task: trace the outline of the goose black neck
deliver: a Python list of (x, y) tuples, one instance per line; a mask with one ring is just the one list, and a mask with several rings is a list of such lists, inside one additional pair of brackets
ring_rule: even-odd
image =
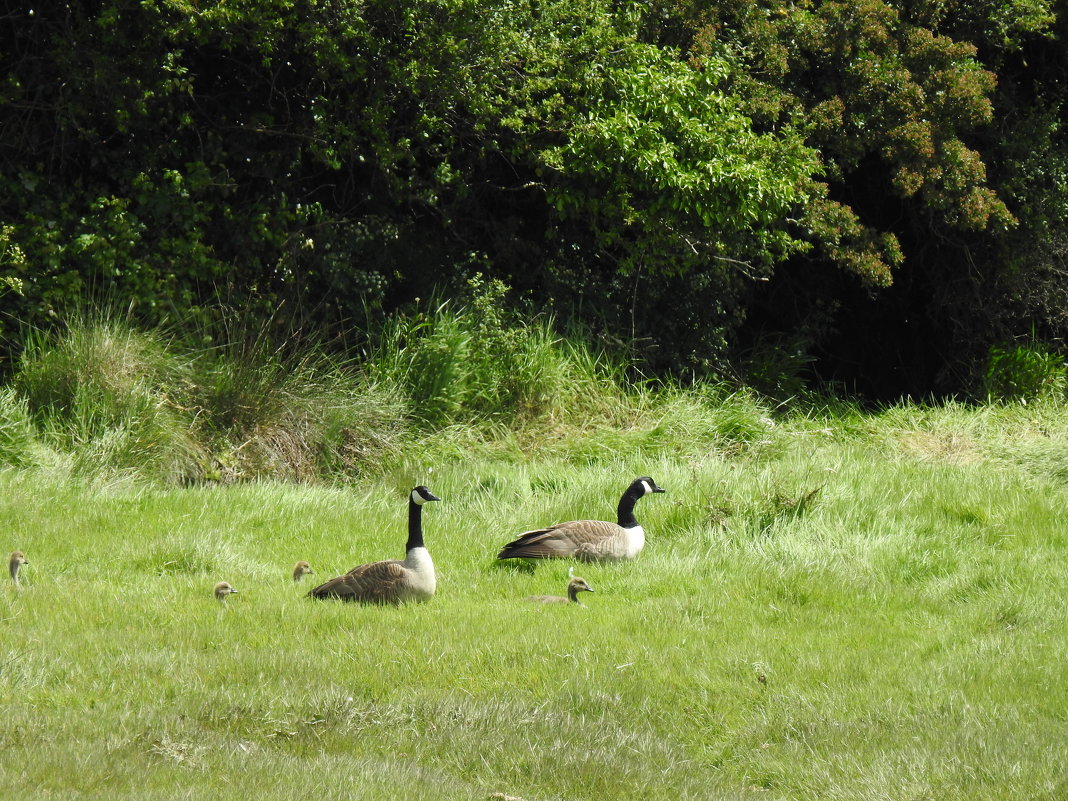
[(421, 516), (422, 506), (416, 503), (413, 499), (409, 499), (408, 530), (408, 540), (406, 546), (406, 551), (410, 551), (415, 548), (424, 547), (423, 535), (421, 521)]
[(617, 510), (617, 520), (619, 525), (624, 528), (632, 528), (638, 525), (637, 521), (634, 514), (634, 508), (637, 501), (643, 494), (641, 488), (631, 486), (623, 495), (620, 500)]

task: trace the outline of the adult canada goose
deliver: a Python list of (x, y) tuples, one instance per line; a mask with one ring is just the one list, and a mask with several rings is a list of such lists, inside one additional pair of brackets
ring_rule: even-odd
[(634, 504), (646, 494), (666, 492), (650, 477), (644, 476), (634, 480), (623, 494), (618, 504), (617, 523), (593, 520), (571, 521), (524, 533), (503, 548), (498, 555), (498, 559), (523, 558), (577, 558), (583, 561), (613, 561), (634, 559), (645, 545), (645, 533), (634, 517)]
[(11, 553), (9, 561), (9, 570), (11, 578), (16, 587), (20, 585), (20, 579), (19, 575), (21, 567), (30, 564), (22, 551), (16, 550)]
[(434, 595), (436, 587), (435, 569), (429, 552), (424, 544), (422, 525), (422, 505), (427, 502), (441, 500), (425, 486), (416, 486), (409, 496), (408, 533), (405, 559), (380, 561), (357, 566), (345, 574), (332, 579), (311, 590), (309, 596), (321, 599), (331, 598), (368, 603), (398, 604), (405, 601), (425, 601)]
[(300, 582), (305, 574), (309, 574), (314, 575), (314, 571), (307, 560), (301, 560), (296, 562), (292, 574), (293, 582)]
[(226, 581), (219, 581), (214, 587), (214, 597), (220, 602), (225, 602), (227, 598), (230, 594), (239, 592)]
[(585, 579), (574, 575), (573, 568), (569, 569), (569, 582), (567, 586), (567, 597), (551, 595), (536, 595), (528, 596), (527, 600), (532, 602), (552, 604), (559, 603), (573, 603), (584, 606), (578, 599), (578, 593), (582, 591), (594, 592), (594, 589), (587, 583)]

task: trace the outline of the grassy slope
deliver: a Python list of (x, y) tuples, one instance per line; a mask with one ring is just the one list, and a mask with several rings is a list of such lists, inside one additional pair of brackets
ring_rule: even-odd
[[(1068, 737), (1065, 505), (1068, 500), (1068, 427), (1053, 413), (897, 409), (876, 417), (782, 423), (762, 442), (736, 451), (693, 443), (664, 455), (665, 422), (653, 430), (549, 447), (534, 460), (490, 454), (440, 462), (426, 478), (427, 453), (360, 490), (262, 484), (206, 489), (75, 489), (26, 473), (0, 473), (0, 526), (6, 548), (28, 551), (30, 587), (0, 592), (0, 798), (201, 798), (249, 793), (271, 799), (481, 799), (496, 791), (534, 799), (1063, 799)], [(520, 569), (495, 565), (494, 550), (514, 533), (552, 520), (610, 514), (630, 477), (651, 473), (670, 493), (644, 499), (637, 509), (650, 541), (636, 563), (581, 567), (596, 590), (586, 609), (526, 606), (526, 594), (563, 591), (565, 562)], [(424, 479), (445, 501), (426, 508), (425, 529), (442, 578), (432, 603), (398, 609), (310, 603), (286, 576), (295, 559), (308, 558), (322, 579), (362, 561), (396, 555), (403, 548), (405, 490)], [(212, 583), (225, 577), (242, 591), (223, 609), (209, 596)]]

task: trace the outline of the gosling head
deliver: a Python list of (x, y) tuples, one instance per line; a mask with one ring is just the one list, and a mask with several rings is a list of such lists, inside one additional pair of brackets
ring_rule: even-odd
[(585, 579), (574, 575), (574, 567), (568, 567), (569, 582), (567, 586), (567, 597), (555, 595), (538, 595), (528, 596), (528, 601), (546, 604), (575, 604), (579, 606), (585, 606), (578, 599), (578, 593), (583, 591), (594, 592), (593, 587), (588, 584)]
[(19, 585), (19, 575), (21, 568), (29, 563), (22, 551), (16, 550), (11, 553), (9, 561), (9, 569), (11, 578), (15, 585)]
[(314, 571), (307, 560), (301, 560), (296, 562), (292, 574), (293, 582), (300, 582), (304, 575), (314, 575)]
[(214, 588), (214, 594), (216, 599), (220, 602), (225, 602), (227, 598), (230, 594), (239, 592), (226, 581), (219, 581)]
[(573, 576), (570, 580), (567, 586), (567, 592), (569, 601), (582, 604), (577, 597), (579, 592), (594, 592), (594, 588), (589, 585), (583, 577)]

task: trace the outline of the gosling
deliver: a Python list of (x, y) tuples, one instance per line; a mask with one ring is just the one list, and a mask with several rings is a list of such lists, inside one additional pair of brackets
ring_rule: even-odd
[(552, 604), (561, 603), (574, 603), (580, 606), (585, 606), (582, 602), (578, 600), (578, 593), (583, 591), (594, 592), (594, 588), (586, 582), (584, 578), (573, 575), (573, 572), (569, 571), (570, 579), (567, 586), (567, 597), (551, 595), (536, 595), (530, 596), (526, 599), (531, 602)]
[(221, 603), (225, 602), (228, 595), (239, 592), (226, 581), (219, 581), (214, 588), (214, 597)]
[(22, 551), (16, 550), (11, 553), (9, 561), (9, 570), (12, 581), (16, 587), (20, 586), (20, 571), (23, 566), (30, 564)]
[(304, 575), (314, 575), (314, 571), (307, 560), (301, 560), (296, 562), (292, 574), (293, 582), (300, 582)]

